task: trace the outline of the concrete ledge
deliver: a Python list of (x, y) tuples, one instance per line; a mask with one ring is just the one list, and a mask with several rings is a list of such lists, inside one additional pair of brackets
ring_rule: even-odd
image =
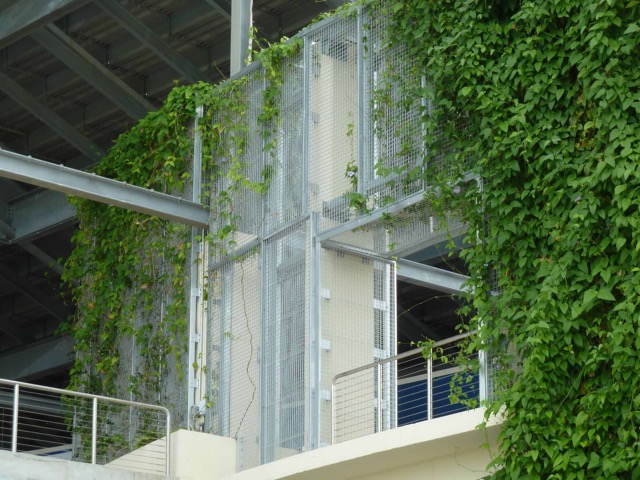
[(321, 478), (335, 480), (358, 479), (428, 479), (432, 478), (461, 479), (478, 479), (488, 474), (486, 467), (492, 457), (488, 447), (495, 448), (499, 425), (499, 421), (492, 421), (485, 430), (476, 428), (484, 419), (485, 409), (477, 409), (407, 426), (360, 438), (312, 451), (306, 452), (222, 478), (226, 480), (248, 480), (252, 479), (271, 480), (281, 479), (294, 480), (311, 480)]
[(108, 466), (94, 465), (22, 453), (13, 453), (6, 451), (0, 451), (0, 480), (161, 480), (175, 478), (146, 473), (134, 472)]

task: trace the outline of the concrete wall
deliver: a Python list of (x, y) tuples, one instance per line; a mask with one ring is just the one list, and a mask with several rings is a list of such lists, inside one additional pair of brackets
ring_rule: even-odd
[(13, 453), (6, 451), (0, 451), (0, 480), (155, 480), (166, 479), (167, 477), (148, 473), (136, 472), (105, 466), (87, 464), (20, 453)]
[(483, 478), (489, 473), (486, 468), (495, 450), (499, 424), (494, 421), (484, 431), (475, 428), (484, 419), (484, 409), (476, 409), (427, 422), (423, 422), (356, 439), (305, 453), (222, 478), (226, 480), (311, 480), (327, 478), (334, 480), (397, 480), (429, 479), (468, 480)]

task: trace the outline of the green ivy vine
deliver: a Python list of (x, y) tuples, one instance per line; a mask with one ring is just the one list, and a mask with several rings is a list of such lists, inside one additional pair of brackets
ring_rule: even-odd
[[(481, 329), (477, 346), (489, 350), (497, 392), (487, 411), (504, 417), (492, 478), (599, 479), (640, 478), (640, 187), (640, 4), (635, 0), (554, 1), (494, 0), (425, 2), (418, 0), (389, 1), (394, 42), (405, 45), (427, 82), (414, 93), (431, 101), (433, 109), (425, 119), (429, 152), (425, 165), (429, 183), (439, 189), (432, 199), (442, 211), (453, 210), (469, 224), (469, 233), (462, 253), (471, 270), (476, 328)], [(482, 179), (457, 189), (466, 173)]]
[[(64, 279), (71, 290), (77, 309), (76, 317), (62, 328), (75, 338), (75, 363), (71, 371), (71, 389), (122, 397), (131, 393), (140, 401), (157, 402), (169, 370), (183, 381), (189, 328), (187, 318), (190, 238), (191, 229), (175, 223), (82, 199), (72, 198), (80, 224), (73, 237), (74, 249), (66, 264)], [(199, 122), (203, 156), (203, 200), (216, 215), (216, 227), (204, 236), (216, 256), (231, 255), (239, 218), (233, 204), (233, 192), (243, 189), (262, 195), (266, 194), (273, 173), (277, 135), (280, 91), (282, 86), (283, 60), (299, 50), (301, 42), (284, 39), (279, 44), (267, 45), (254, 56), (261, 66), (259, 76), (265, 83), (258, 119), (269, 158), (260, 178), (249, 179), (244, 152), (248, 127), (243, 120), (250, 101), (243, 92), (247, 82), (244, 77), (217, 85), (201, 83), (173, 89), (162, 108), (150, 114), (117, 139), (107, 155), (94, 169), (97, 174), (142, 187), (180, 196), (189, 195), (193, 152), (194, 122), (197, 106), (204, 106), (204, 116)], [(136, 359), (122, 359), (123, 352), (131, 351), (132, 340), (138, 346)], [(213, 158), (224, 159), (223, 164), (213, 162)]]

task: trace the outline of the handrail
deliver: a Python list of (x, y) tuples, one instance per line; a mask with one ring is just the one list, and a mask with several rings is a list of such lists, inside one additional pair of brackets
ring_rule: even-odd
[(170, 446), (171, 424), (171, 413), (166, 407), (127, 400), (120, 399), (51, 387), (0, 378), (0, 385), (6, 385), (13, 386), (14, 394), (14, 399), (12, 425), (12, 443), (11, 452), (17, 452), (19, 406), (20, 388), (80, 398), (84, 398), (92, 400), (92, 416), (91, 463), (96, 465), (97, 455), (97, 415), (98, 411), (97, 407), (99, 400), (105, 403), (118, 404), (133, 407), (137, 407), (151, 410), (155, 410), (164, 413), (166, 418), (166, 435), (165, 452), (166, 458), (165, 465), (166, 475), (170, 476)]
[[(402, 359), (412, 356), (424, 350), (424, 347), (418, 347), (412, 350), (386, 358), (377, 360), (369, 364), (346, 371), (338, 374), (333, 377), (332, 384), (337, 380), (343, 377), (369, 369), (374, 367), (378, 364), (383, 364)], [(478, 332), (475, 330), (473, 331), (461, 334), (433, 343), (429, 348), (433, 349), (441, 346), (456, 342), (465, 338), (472, 336)]]
[[(331, 384), (331, 442), (335, 445), (336, 409), (335, 399), (336, 387), (336, 382), (342, 378), (364, 371), (375, 368), (377, 373), (376, 378), (381, 379), (380, 371), (383, 365), (410, 357), (422, 352), (427, 348), (431, 350), (446, 345), (452, 344), (476, 334), (477, 330), (472, 331), (460, 334), (435, 342), (428, 347), (419, 347), (406, 352), (389, 357), (384, 359), (380, 359), (365, 365), (343, 372), (336, 374), (333, 378)], [(431, 354), (427, 359), (427, 383), (431, 387), (433, 381), (432, 362)], [(428, 403), (427, 410), (428, 419), (432, 419), (433, 415), (433, 403), (432, 390), (429, 386), (429, 393), (427, 399)], [(378, 379), (378, 394), (377, 403), (379, 412), (381, 405), (381, 383)]]

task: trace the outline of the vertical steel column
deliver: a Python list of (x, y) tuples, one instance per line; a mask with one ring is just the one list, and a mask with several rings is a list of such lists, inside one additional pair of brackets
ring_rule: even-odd
[(302, 166), (303, 170), (303, 190), (302, 194), (303, 204), (303, 213), (308, 213), (310, 209), (309, 186), (311, 130), (310, 124), (312, 116), (311, 109), (311, 71), (312, 65), (311, 56), (312, 42), (308, 35), (303, 36), (303, 63), (304, 69), (303, 92), (303, 144), (302, 148), (303, 162)]
[[(201, 333), (198, 327), (198, 305), (202, 295), (199, 283), (199, 259), (201, 242), (199, 241), (200, 229), (192, 226), (191, 236), (190, 277), (189, 337), (188, 376), (187, 423), (190, 428), (194, 419), (190, 409), (197, 404), (197, 397), (199, 393), (200, 384), (197, 372), (202, 370), (195, 367), (204, 360), (198, 356), (198, 350), (201, 343)], [(202, 143), (199, 122), (203, 115), (203, 107), (199, 106), (196, 110), (196, 116), (194, 122), (194, 144), (192, 182), (192, 199), (194, 203), (201, 203)]]
[(94, 396), (92, 403), (92, 421), (91, 444), (91, 463), (96, 465), (97, 457), (97, 429), (98, 407), (98, 398)]
[(19, 403), (19, 386), (17, 383), (14, 387), (14, 397), (13, 412), (12, 435), (12, 447), (11, 451), (15, 453), (17, 452), (18, 428)]
[[(310, 243), (311, 247), (310, 272), (310, 298), (309, 339), (309, 354), (310, 364), (309, 368), (310, 408), (310, 448), (314, 449), (320, 447), (321, 423), (321, 400), (320, 396), (321, 382), (321, 326), (320, 303), (320, 265), (321, 245), (317, 238), (319, 223), (319, 217), (318, 212), (312, 212), (310, 216)], [(333, 391), (331, 400), (333, 401)]]
[(377, 433), (381, 431), (382, 421), (382, 391), (383, 393), (382, 384), (382, 365), (379, 361), (376, 365), (376, 375), (377, 397), (377, 421), (375, 427), (375, 432)]
[(429, 349), (429, 356), (427, 360), (427, 386), (428, 390), (427, 403), (427, 419), (430, 420), (433, 418), (433, 374), (432, 369), (433, 365), (432, 356), (432, 349)]
[(230, 72), (232, 76), (240, 71), (245, 65), (249, 49), (249, 34), (252, 23), (252, 0), (231, 0), (231, 36), (230, 59)]
[(365, 134), (368, 130), (366, 111), (365, 90), (365, 81), (366, 77), (364, 57), (365, 53), (364, 43), (365, 39), (363, 21), (364, 10), (361, 6), (358, 10), (357, 23), (357, 72), (356, 76), (357, 88), (357, 99), (356, 103), (357, 109), (357, 152), (356, 156), (357, 160), (358, 173), (357, 192), (366, 196), (366, 190), (369, 183), (370, 174), (369, 169), (369, 163), (366, 157), (367, 148), (366, 150)]

